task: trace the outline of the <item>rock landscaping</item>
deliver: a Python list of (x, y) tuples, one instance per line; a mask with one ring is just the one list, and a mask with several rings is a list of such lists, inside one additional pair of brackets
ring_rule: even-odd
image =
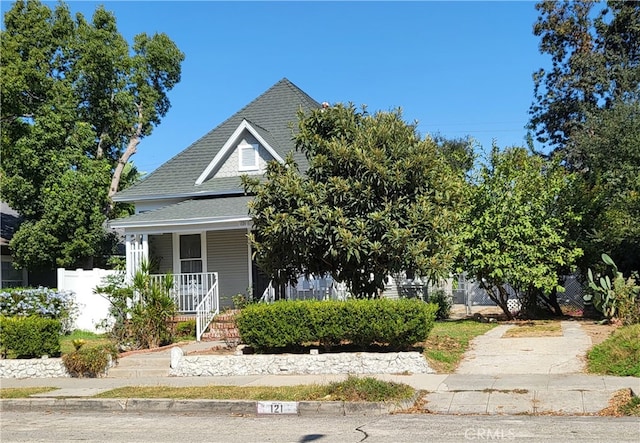
[(4, 359), (0, 360), (0, 378), (45, 378), (70, 377), (63, 363), (61, 358), (42, 358), (40, 359)]
[(194, 376), (220, 376), (243, 375), (288, 374), (400, 374), (435, 373), (429, 366), (420, 352), (400, 352), (374, 353), (366, 352), (344, 353), (278, 354), (228, 355), (209, 355), (185, 356), (180, 348), (172, 348), (170, 375), (183, 377)]

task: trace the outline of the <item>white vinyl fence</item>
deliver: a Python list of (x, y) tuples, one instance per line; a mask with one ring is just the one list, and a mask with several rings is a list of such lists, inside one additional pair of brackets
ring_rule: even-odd
[(103, 277), (114, 274), (118, 271), (100, 269), (84, 270), (80, 269), (74, 270), (67, 270), (62, 268), (58, 268), (57, 273), (57, 288), (60, 290), (74, 291), (79, 314), (75, 322), (74, 328), (99, 333), (107, 332), (97, 327), (97, 324), (108, 317), (109, 301), (102, 296), (94, 293), (94, 288), (102, 284)]

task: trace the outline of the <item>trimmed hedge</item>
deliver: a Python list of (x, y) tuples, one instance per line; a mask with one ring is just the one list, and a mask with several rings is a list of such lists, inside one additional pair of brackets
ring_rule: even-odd
[(282, 348), (295, 349), (317, 341), (327, 350), (345, 341), (365, 349), (372, 345), (385, 345), (394, 350), (406, 349), (426, 339), (433, 325), (438, 306), (415, 299), (403, 299), (397, 300), (383, 299), (363, 300), (341, 301), (279, 301), (272, 304), (252, 304), (243, 309), (236, 320), (242, 341), (259, 352)]
[(3, 356), (13, 356), (16, 358), (38, 358), (44, 355), (55, 357), (60, 355), (60, 346), (61, 322), (58, 320), (33, 316), (27, 317), (0, 317), (0, 351)]

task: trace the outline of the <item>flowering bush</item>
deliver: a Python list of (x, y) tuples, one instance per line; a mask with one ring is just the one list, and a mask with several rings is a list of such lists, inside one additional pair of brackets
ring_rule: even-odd
[(75, 301), (74, 293), (71, 291), (59, 291), (55, 289), (40, 287), (38, 288), (10, 288), (0, 291), (0, 315), (8, 317), (18, 317), (35, 316), (60, 320), (62, 326), (63, 332), (70, 332), (78, 310)]

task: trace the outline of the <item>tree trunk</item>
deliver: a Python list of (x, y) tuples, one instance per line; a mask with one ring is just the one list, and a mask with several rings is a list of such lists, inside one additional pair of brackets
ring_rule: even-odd
[(140, 142), (142, 134), (143, 121), (142, 108), (141, 104), (137, 104), (138, 112), (138, 120), (137, 125), (133, 129), (133, 133), (125, 150), (121, 157), (119, 158), (113, 175), (108, 194), (109, 203), (107, 209), (107, 215), (114, 209), (114, 203), (112, 198), (118, 190), (123, 169), (132, 155), (136, 153), (137, 147)]
[[(513, 320), (513, 316), (509, 310), (507, 302), (508, 298), (508, 295), (505, 289), (501, 285), (495, 286), (486, 286), (484, 282), (480, 281), (480, 285), (486, 292), (490, 299), (496, 303), (502, 310), (508, 320)], [(498, 294), (496, 295), (493, 288), (497, 288)]]
[(550, 294), (548, 300), (550, 306), (552, 307), (553, 313), (556, 316), (563, 316), (563, 313), (561, 308), (558, 302), (557, 291), (555, 288)]
[(532, 319), (536, 317), (537, 305), (537, 299), (539, 295), (542, 296), (536, 288), (530, 286), (524, 293), (524, 297), (521, 298), (521, 316), (528, 319)]

